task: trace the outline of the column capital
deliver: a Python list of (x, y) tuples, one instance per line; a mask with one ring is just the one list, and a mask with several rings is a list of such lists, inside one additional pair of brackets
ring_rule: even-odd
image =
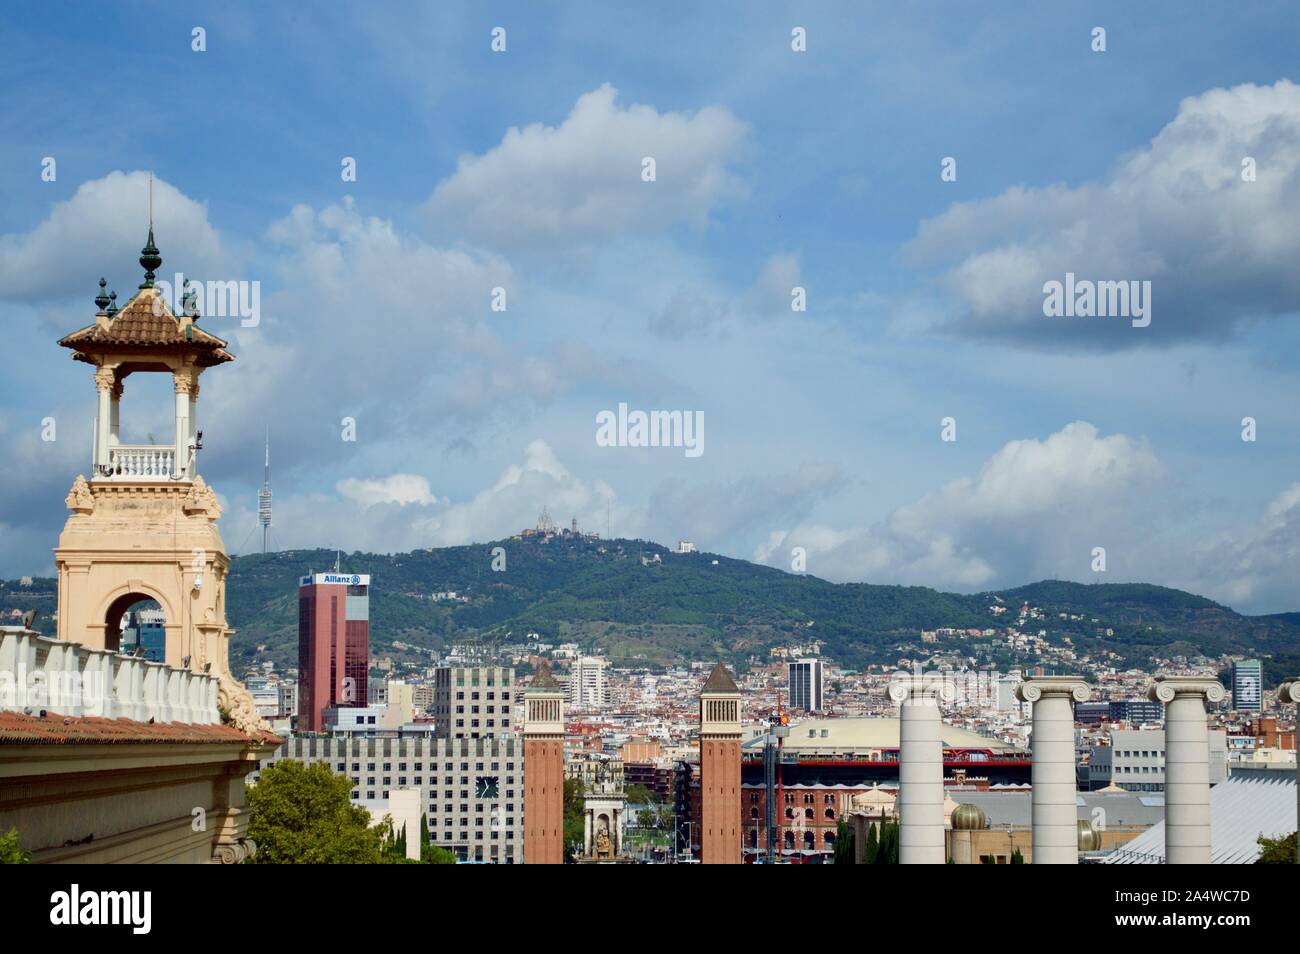
[(1282, 682), (1278, 689), (1278, 700), (1279, 704), (1291, 703), (1291, 702), (1300, 703), (1300, 677), (1289, 677)]
[(1022, 682), (1016, 687), (1015, 694), (1022, 702), (1035, 703), (1044, 696), (1068, 696), (1073, 702), (1084, 703), (1091, 697), (1091, 687), (1080, 678), (1071, 676), (1051, 676), (1049, 677), (1033, 677)]
[(1157, 676), (1148, 689), (1148, 697), (1151, 701), (1167, 704), (1180, 696), (1200, 696), (1205, 701), (1218, 703), (1226, 699), (1226, 691), (1217, 679), (1209, 677), (1173, 676)]
[(951, 702), (956, 698), (956, 685), (942, 672), (908, 672), (900, 670), (892, 675), (888, 689), (888, 696), (892, 702), (901, 704), (909, 700), (914, 702), (938, 704), (940, 701)]
[(173, 381), (176, 394), (191, 394), (196, 393), (198, 378), (198, 369), (191, 366), (187, 366), (173, 370)]
[(97, 389), (101, 391), (110, 391), (118, 384), (116, 369), (108, 366), (99, 366), (94, 373), (94, 377)]

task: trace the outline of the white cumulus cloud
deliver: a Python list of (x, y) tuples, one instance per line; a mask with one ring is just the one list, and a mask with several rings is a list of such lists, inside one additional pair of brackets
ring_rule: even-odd
[[(47, 217), (28, 232), (0, 235), (0, 295), (15, 300), (66, 296), (77, 291), (85, 291), (87, 315), (94, 315), (90, 301), (97, 291), (95, 283), (101, 275), (113, 278), (121, 306), (133, 292), (144, 272), (135, 264), (148, 232), (149, 175), (144, 172), (117, 172), (83, 183), (70, 199), (55, 204)], [(154, 233), (164, 261), (158, 277), (170, 279), (175, 269), (204, 280), (242, 280), (235, 255), (209, 220), (206, 205), (189, 197), (167, 182), (155, 177), (153, 184)], [(117, 282), (124, 276), (135, 282), (124, 287)]]
[(966, 590), (1025, 582), (1049, 576), (1081, 577), (1089, 570), (1092, 548), (1131, 540), (1123, 514), (1165, 476), (1166, 469), (1145, 441), (1120, 434), (1101, 436), (1095, 426), (1080, 420), (1043, 439), (1012, 440), (992, 456), (975, 476), (958, 478), (896, 510), (872, 527), (838, 528), (810, 522), (774, 534), (755, 552), (755, 558), (781, 567), (791, 546), (802, 546), (808, 553), (808, 573), (835, 578)]
[[(713, 208), (747, 193), (734, 168), (748, 140), (749, 126), (724, 108), (708, 106), (692, 114), (658, 111), (649, 105), (619, 105), (617, 89), (607, 84), (580, 96), (566, 120), (553, 127), (538, 123), (508, 130), (500, 143), (484, 154), (462, 156), (455, 173), (438, 185), (426, 206), (435, 222), (492, 245), (514, 246), (544, 243), (579, 243), (630, 232), (651, 232), (682, 222), (698, 228), (706, 225)], [(656, 181), (642, 181), (643, 159), (655, 159)]]
[(394, 474), (386, 477), (365, 479), (349, 478), (338, 482), (336, 489), (344, 497), (366, 507), (386, 503), (395, 503), (402, 506), (413, 504), (425, 506), (437, 504), (439, 500), (431, 491), (428, 480), (422, 476), (413, 474)]
[[(923, 222), (906, 251), (909, 260), (944, 267), (940, 284), (946, 305), (935, 324), (960, 333), (1010, 339), (1032, 347), (1129, 348), (1200, 338), (1224, 340), (1244, 323), (1300, 312), (1300, 229), (1300, 86), (1283, 79), (1270, 87), (1250, 84), (1214, 89), (1182, 101), (1175, 117), (1144, 148), (1121, 160), (1107, 179), (1078, 186), (1016, 187), (990, 199), (956, 204), (934, 219)], [(1063, 280), (1067, 271), (1089, 281), (1151, 281), (1152, 323), (1140, 329), (1121, 319), (1043, 317), (1043, 283)]]

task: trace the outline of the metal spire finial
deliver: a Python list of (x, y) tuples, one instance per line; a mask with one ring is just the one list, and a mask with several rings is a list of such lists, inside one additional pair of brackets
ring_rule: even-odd
[(153, 231), (153, 176), (150, 172), (149, 185), (149, 227), (147, 243), (143, 249), (139, 260), (140, 264), (145, 270), (145, 279), (139, 289), (152, 288), (154, 284), (155, 271), (161, 266), (162, 260), (155, 243)]

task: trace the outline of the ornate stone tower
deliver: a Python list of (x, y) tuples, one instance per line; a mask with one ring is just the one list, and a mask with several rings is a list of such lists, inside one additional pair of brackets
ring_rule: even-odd
[[(165, 660), (168, 666), (209, 673), (219, 679), (218, 703), (244, 732), (265, 728), (246, 689), (232, 677), (228, 665), (228, 641), (233, 632), (225, 617), (225, 585), (229, 562), (216, 522), (221, 512), (215, 495), (197, 472), (197, 452), (203, 444), (195, 422), (201, 372), (234, 359), (224, 341), (199, 328), (191, 298), (178, 317), (154, 286), (154, 272), (162, 263), (151, 228), (139, 262), (147, 271), (137, 293), (119, 310), (101, 278), (95, 322), (63, 338), (59, 344), (72, 350), (74, 359), (93, 366), (98, 395), (91, 478), (79, 474), (65, 502), (71, 512), (55, 550), (58, 579), (58, 638), (97, 648), (118, 649), (124, 613), (136, 602), (153, 599), (162, 610), (166, 635)], [(175, 390), (175, 431), (172, 445), (126, 445), (119, 440), (119, 403), (128, 376), (139, 373), (169, 373)]]
[(741, 693), (723, 663), (717, 663), (700, 694), (700, 733), (701, 809), (700, 828), (701, 864), (742, 864), (740, 724)]
[(564, 799), (564, 691), (552, 674), (548, 662), (543, 661), (525, 692), (526, 714), (524, 729), (524, 864), (562, 864), (564, 860), (563, 831)]

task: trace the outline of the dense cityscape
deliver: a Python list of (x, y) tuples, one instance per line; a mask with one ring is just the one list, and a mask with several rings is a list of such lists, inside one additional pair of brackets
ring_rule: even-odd
[[(944, 628), (918, 633), (920, 645), (1003, 642), (1032, 661), (1024, 670), (977, 669), (955, 652), (934, 653), (853, 672), (824, 657), (816, 640), (772, 649), (735, 680), (740, 699), (743, 859), (748, 862), (833, 863), (837, 838), (865, 839), (872, 824), (897, 815), (899, 734), (898, 705), (888, 696), (901, 671), (936, 673), (951, 689), (943, 707), (945, 825), (961, 805), (975, 805), (984, 820), (976, 849), (963, 853), (965, 863), (1007, 863), (1030, 858), (1031, 707), (1015, 691), (1028, 678), (1071, 671), (1092, 686), (1093, 696), (1074, 706), (1080, 826), (1110, 819), (1083, 835), (1085, 860), (1163, 861), (1159, 841), (1123, 848), (1163, 820), (1165, 774), (1164, 705), (1147, 697), (1153, 674), (1116, 666), (1046, 644), (1042, 609), (993, 604), (988, 609), (1001, 626), (979, 630)], [(597, 650), (528, 634), (517, 643), (453, 645), (444, 658), (413, 666), (382, 655), (373, 660), (364, 693), (347, 706), (338, 697), (305, 704), (300, 672), (277, 673), (271, 661), (244, 676), (261, 715), (289, 741), (271, 760), (323, 761), (350, 779), (352, 800), (381, 818), (393, 790), (416, 789), (433, 837), (462, 860), (525, 862), (521, 733), (526, 723), (525, 691), (532, 674), (545, 664), (563, 692), (566, 810), (574, 815), (586, 792), (603, 807), (598, 820), (566, 845), (569, 860), (699, 861), (700, 691), (712, 666), (703, 662), (663, 669), (614, 666)], [(1158, 670), (1162, 675), (1226, 680), (1230, 698), (1209, 712), (1209, 783), (1260, 779), (1288, 785), (1296, 770), (1294, 718), (1263, 685), (1262, 665), (1255, 658), (1171, 658)], [(1290, 802), (1272, 797), (1275, 823), (1261, 817), (1256, 837), (1284, 837)], [(329, 645), (323, 631), (302, 619), (300, 660)], [(335, 573), (333, 587), (367, 595), (371, 577)], [(545, 513), (519, 536), (545, 538), (558, 532)], [(774, 772), (768, 773), (764, 748), (773, 745), (775, 725), (781, 727)], [(1258, 847), (1249, 839), (1216, 851), (1246, 856)], [(766, 798), (779, 802), (769, 848)], [(390, 740), (382, 762), (376, 762), (369, 739)], [(301, 593), (321, 593), (321, 576), (303, 580)], [(474, 740), (489, 740), (493, 757), (485, 762)], [(469, 776), (446, 772), (458, 757)], [(608, 853), (597, 853), (594, 838), (607, 836)], [(453, 591), (440, 591), (439, 599), (466, 598)], [(321, 598), (300, 595), (300, 607)], [(675, 551), (692, 552), (684, 540)]]
[[(1289, 923), (1284, 867), (1300, 864), (1300, 423), (1295, 400), (1300, 369), (1300, 88), (1288, 0), (1187, 11), (1176, 3), (654, 4), (201, 3), (16, 5), (1, 11), (0, 306), (5, 332), (0, 401), (0, 865), (16, 866), (5, 920), (23, 939), (248, 944), (304, 937), (305, 912), (377, 901), (398, 930), (436, 918), (514, 942), (524, 923), (501, 912), (543, 894), (500, 891), (509, 866), (900, 866), (852, 885), (871, 902), (841, 909), (878, 930), (937, 929), (968, 943), (1106, 938), (1102, 929), (1221, 931)], [(1033, 864), (1078, 870), (1004, 882), (946, 868)], [(612, 905), (574, 919), (543, 910), (527, 927), (611, 921)], [(431, 883), (398, 865), (444, 867)]]

